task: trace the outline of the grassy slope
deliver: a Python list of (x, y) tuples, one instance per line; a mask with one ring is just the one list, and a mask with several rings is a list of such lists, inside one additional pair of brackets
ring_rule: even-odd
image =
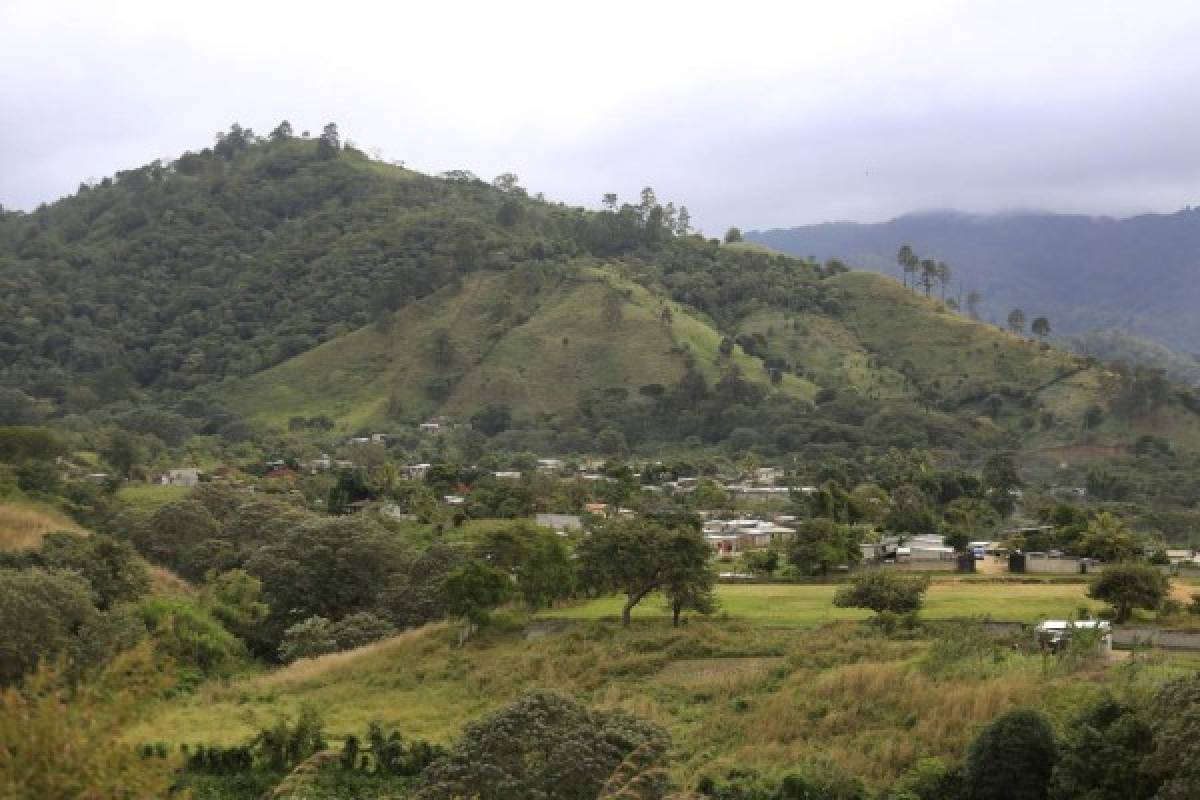
[[(979, 388), (1007, 385), (1033, 393), (1035, 408), (1053, 413), (1056, 422), (1050, 429), (1025, 431), (1025, 447), (1031, 450), (1088, 441), (1100, 443), (1128, 443), (1147, 432), (1170, 438), (1175, 445), (1191, 449), (1200, 448), (1200, 426), (1195, 415), (1174, 405), (1154, 415), (1130, 421), (1108, 415), (1101, 426), (1085, 434), (1080, 427), (1085, 411), (1094, 404), (1105, 408), (1112, 396), (1111, 376), (1103, 366), (1086, 367), (1077, 356), (1010, 333), (950, 312), (939, 302), (908, 291), (892, 279), (866, 272), (847, 272), (831, 280), (842, 292), (843, 313), (836, 322), (849, 333), (853, 345), (840, 349), (851, 368), (852, 384), (859, 350), (877, 354), (880, 362), (878, 381), (894, 392), (896, 372), (906, 364), (925, 383), (938, 382), (939, 394), (956, 398), (978, 393)], [(1007, 424), (1018, 424), (1025, 412), (1019, 412)], [(966, 403), (963, 408), (975, 408), (978, 404)], [(836, 353), (826, 360), (836, 364)]]
[(44, 534), (60, 531), (85, 532), (82, 527), (58, 510), (39, 504), (20, 501), (0, 501), (0, 550), (18, 550), (38, 547)]
[[(525, 414), (557, 411), (574, 405), (582, 391), (615, 387), (636, 388), (651, 383), (672, 384), (684, 374), (684, 348), (694, 356), (699, 369), (715, 380), (720, 368), (717, 356), (720, 334), (700, 319), (605, 270), (594, 268), (572, 271), (567, 277), (530, 289), (517, 274), (483, 274), (396, 313), (387, 330), (375, 324), (336, 339), (233, 386), (229, 393), (236, 408), (263, 421), (283, 426), (290, 416), (327, 414), (351, 429), (383, 420), (390, 400), (397, 399), (407, 416), (444, 412), (464, 416), (489, 403), (502, 402)], [(430, 350), (435, 332), (446, 331), (456, 352), (450, 364), (436, 365)], [(739, 353), (734, 360), (747, 378), (765, 383), (769, 380), (758, 361)], [(447, 377), (454, 388), (444, 403), (433, 402), (425, 388), (430, 380)], [(816, 387), (790, 376), (780, 389), (807, 398)], [(605, 315), (606, 299), (615, 292), (622, 293), (619, 322)], [(673, 310), (669, 326), (661, 320), (664, 305)]]
[[(741, 766), (777, 771), (814, 759), (829, 760), (876, 783), (887, 782), (917, 757), (935, 754), (957, 759), (977, 727), (999, 711), (1018, 705), (1042, 705), (1061, 723), (1105, 682), (1124, 678), (1099, 664), (1068, 675), (1037, 657), (1008, 653), (960, 664), (954, 673), (935, 678), (920, 668), (927, 640), (878, 637), (866, 627), (847, 622), (802, 628), (761, 625), (738, 619), (694, 620), (674, 631), (665, 620), (639, 620), (627, 631), (610, 622), (573, 623), (531, 639), (518, 619), (504, 618), (464, 648), (454, 647), (455, 632), (444, 625), (423, 629), (355, 651), (302, 662), (269, 674), (225, 685), (209, 684), (193, 696), (165, 704), (126, 736), (130, 741), (229, 742), (240, 740), (281, 713), (294, 715), (304, 703), (314, 705), (324, 713), (332, 736), (360, 733), (371, 719), (398, 726), (407, 736), (449, 741), (466, 722), (501, 705), (527, 688), (546, 687), (568, 692), (593, 705), (625, 708), (661, 723), (671, 731), (676, 746), (675, 777), (685, 785), (706, 772)], [(1139, 671), (1136, 680), (1161, 679), (1175, 664)]]

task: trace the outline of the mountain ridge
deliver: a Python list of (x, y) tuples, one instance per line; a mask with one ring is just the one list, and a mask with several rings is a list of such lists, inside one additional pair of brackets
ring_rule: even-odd
[(902, 215), (882, 223), (832, 223), (748, 232), (746, 238), (786, 253), (842, 259), (853, 265), (899, 276), (894, 256), (902, 244), (908, 244), (920, 255), (949, 263), (961, 288), (981, 291), (985, 316), (994, 321), (1002, 321), (1012, 307), (1024, 308), (1029, 316), (1047, 315), (1062, 333), (1081, 333), (1104, 328), (1120, 328), (1189, 352), (1200, 348), (1200, 325), (1189, 311), (1200, 298), (1200, 212), (1190, 208), (1170, 214), (1143, 214), (1122, 218), (1021, 211), (985, 215), (938, 211)]

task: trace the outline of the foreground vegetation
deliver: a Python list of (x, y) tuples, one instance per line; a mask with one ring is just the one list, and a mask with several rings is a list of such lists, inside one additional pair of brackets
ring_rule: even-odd
[(693, 620), (681, 629), (669, 629), (665, 620), (639, 622), (626, 631), (612, 622), (583, 622), (560, 625), (507, 616), (464, 647), (457, 647), (453, 630), (437, 625), (357, 650), (300, 662), (267, 675), (202, 687), (192, 698), (164, 705), (125, 735), (132, 742), (236, 744), (282, 713), (295, 719), (306, 705), (322, 710), (330, 737), (339, 738), (365, 729), (374, 720), (407, 736), (450, 744), (464, 724), (500, 707), (531, 687), (560, 689), (593, 706), (624, 709), (665, 727), (675, 744), (671, 775), (685, 787), (736, 769), (752, 768), (772, 775), (805, 765), (827, 765), (881, 787), (889, 784), (921, 757), (939, 757), (958, 764), (971, 737), (997, 713), (1015, 706), (1043, 707), (1063, 730), (1080, 708), (1107, 690), (1134, 691), (1191, 671), (1192, 660), (1155, 656), (1116, 666), (1086, 656), (1052, 660), (1002, 641), (992, 642), (970, 624), (928, 628), (888, 637), (857, 623), (834, 623), (802, 630), (767, 627), (739, 620)]

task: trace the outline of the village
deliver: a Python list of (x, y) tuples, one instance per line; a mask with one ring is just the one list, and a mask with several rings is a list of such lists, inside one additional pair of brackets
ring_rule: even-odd
[[(565, 536), (586, 532), (588, 526), (606, 519), (661, 515), (665, 508), (685, 509), (700, 525), (721, 581), (780, 580), (781, 574), (759, 568), (768, 553), (778, 560), (796, 540), (809, 503), (821, 490), (793, 469), (759, 464), (752, 458), (741, 464), (705, 465), (705, 474), (679, 474), (664, 462), (643, 459), (619, 462), (609, 458), (521, 456), (504, 469), (430, 462), (392, 464), (390, 448), (402, 434), (375, 432), (338, 439), (328, 451), (304, 460), (276, 458), (264, 460), (257, 474), (223, 465), (207, 471), (195, 466), (168, 468), (147, 477), (155, 486), (193, 488), (206, 481), (228, 483), (246, 492), (303, 494), (297, 486), (306, 478), (325, 478), (387, 468), (394, 472), (393, 483), (427, 484), (432, 473), (449, 469), (473, 477), (473, 484), (534, 487), (544, 495), (552, 484), (569, 488), (576, 508), (546, 507), (549, 503), (534, 501), (530, 516), (535, 524)], [(875, 568), (917, 572), (1037, 575), (1093, 575), (1105, 570), (1104, 560), (1066, 553), (1059, 549), (1033, 550), (1020, 547), (1024, 540), (1052, 535), (1052, 526), (1040, 524), (997, 526), (981, 530), (962, 547), (951, 546), (944, 535), (884, 529), (881, 525), (858, 524), (857, 552), (821, 571), (825, 574)], [(1200, 551), (1176, 547), (1163, 550), (1162, 570), (1178, 575), (1200, 578)], [(415, 521), (419, 515), (387, 497), (386, 491), (352, 502), (348, 510), (373, 509), (394, 520)], [(423, 421), (402, 436), (428, 442), (471, 425), (442, 416)], [(451, 490), (435, 497), (451, 520), (460, 519), (473, 491), (472, 482), (450, 481)], [(1044, 496), (1083, 503), (1088, 498), (1085, 487), (1052, 485), (1044, 488)], [(1024, 491), (1014, 488), (1011, 493), (1019, 503)], [(103, 473), (88, 476), (97, 482), (109, 478)], [(314, 506), (324, 506), (324, 500), (317, 496)]]

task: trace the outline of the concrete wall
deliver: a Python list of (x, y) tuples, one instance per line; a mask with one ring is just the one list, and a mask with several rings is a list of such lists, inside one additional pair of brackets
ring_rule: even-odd
[(1080, 560), (1073, 558), (1026, 558), (1025, 572), (1031, 574), (1080, 574)]
[(1114, 645), (1125, 648), (1132, 648), (1135, 644), (1153, 646), (1166, 649), (1185, 650), (1200, 650), (1200, 632), (1163, 630), (1144, 627), (1122, 627), (1114, 629), (1113, 636)]

